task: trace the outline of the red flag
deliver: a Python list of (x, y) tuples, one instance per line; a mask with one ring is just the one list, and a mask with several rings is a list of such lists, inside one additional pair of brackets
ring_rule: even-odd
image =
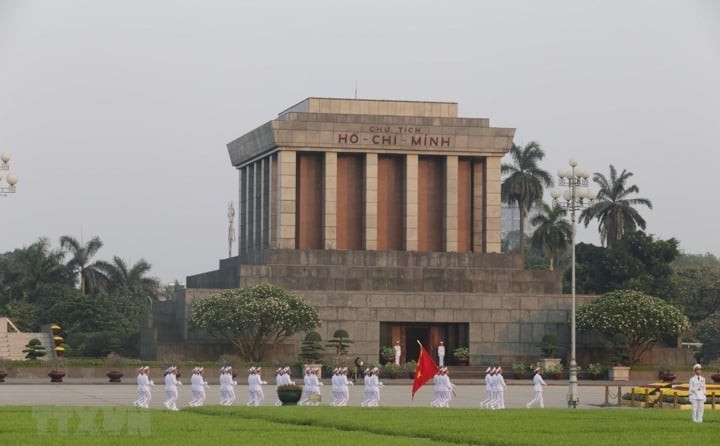
[(437, 373), (439, 369), (428, 352), (427, 352), (419, 341), (420, 349), (412, 390), (412, 396), (413, 400), (416, 392), (429, 380)]

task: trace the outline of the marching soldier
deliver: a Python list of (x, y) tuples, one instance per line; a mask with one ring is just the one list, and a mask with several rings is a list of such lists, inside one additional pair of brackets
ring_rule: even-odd
[(533, 385), (534, 389), (534, 397), (531, 401), (526, 404), (526, 408), (530, 408), (534, 403), (538, 402), (540, 408), (544, 408), (543, 391), (543, 386), (546, 386), (546, 384), (542, 377), (541, 369), (538, 367), (534, 369)]
[(165, 383), (166, 401), (163, 403), (165, 408), (172, 411), (177, 411), (179, 410), (176, 405), (176, 403), (178, 396), (178, 386), (183, 384), (177, 379), (177, 367), (172, 366), (166, 370), (165, 375)]
[(480, 408), (487, 408), (492, 400), (492, 372), (491, 374), (493, 368), (490, 365), (486, 370), (484, 379), (485, 385), (486, 398), (480, 402)]

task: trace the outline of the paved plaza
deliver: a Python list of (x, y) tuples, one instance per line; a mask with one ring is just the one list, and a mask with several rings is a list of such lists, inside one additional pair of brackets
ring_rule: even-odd
[[(31, 380), (24, 382), (16, 380), (12, 383), (0, 383), (0, 405), (53, 405), (76, 406), (131, 406), (136, 397), (136, 386), (131, 382), (115, 384), (97, 382), (86, 384), (79, 381), (63, 383), (35, 382)], [(429, 403), (434, 397), (432, 383), (427, 384), (416, 394), (415, 399), (411, 400), (411, 380), (385, 380), (386, 384), (381, 394), (381, 406), (429, 407)], [(456, 396), (451, 403), (452, 408), (479, 408), (479, 402), (485, 398), (484, 386), (480, 380), (457, 381)], [(617, 393), (618, 383), (606, 382), (579, 386), (580, 403), (579, 408), (594, 408), (601, 407), (605, 400), (605, 384), (609, 384), (613, 397)], [(510, 382), (505, 393), (506, 408), (525, 408), (525, 404), (533, 398), (532, 383), (528, 380), (521, 384)], [(567, 382), (549, 380), (544, 395), (546, 408), (566, 408)], [(153, 387), (151, 409), (161, 409), (165, 397), (162, 383)], [(359, 406), (363, 398), (362, 385), (350, 387), (350, 406)], [(185, 407), (191, 398), (190, 385), (179, 387), (178, 407)], [(237, 385), (236, 390), (237, 399), (234, 405), (244, 405), (248, 399), (247, 385)], [(219, 400), (218, 385), (211, 385), (207, 392), (206, 405), (215, 405)], [(265, 388), (264, 406), (274, 405), (276, 394), (274, 385), (268, 384)], [(331, 399), (330, 386), (326, 384), (322, 390), (322, 405), (327, 405)], [(622, 383), (624, 392), (629, 391), (630, 383)]]

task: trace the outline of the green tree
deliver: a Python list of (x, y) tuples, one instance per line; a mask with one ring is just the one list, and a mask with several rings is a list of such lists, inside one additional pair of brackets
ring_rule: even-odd
[(338, 329), (333, 333), (333, 338), (329, 340), (326, 346), (332, 348), (336, 351), (336, 355), (339, 356), (345, 355), (349, 352), (350, 345), (354, 342), (350, 339), (349, 334), (346, 330), (342, 329)]
[(315, 331), (309, 331), (306, 335), (301, 345), (301, 350), (299, 356), (299, 358), (307, 363), (319, 363), (325, 350), (321, 343), (322, 339), (321, 335)]
[(543, 201), (538, 201), (536, 204), (540, 212), (531, 219), (531, 224), (536, 227), (531, 239), (532, 246), (537, 249), (545, 252), (549, 263), (549, 269), (553, 271), (558, 254), (570, 246), (572, 236), (572, 225), (564, 218), (567, 213), (566, 208), (556, 204), (551, 208), (548, 204)]
[(705, 362), (717, 358), (720, 354), (720, 311), (716, 311), (703, 320), (698, 323), (696, 327), (696, 333), (697, 337), (703, 344), (702, 350), (703, 350)]
[[(619, 289), (634, 289), (669, 300), (675, 295), (670, 264), (679, 253), (677, 239), (671, 238), (666, 240), (658, 239), (641, 231), (635, 231), (624, 235), (622, 239), (611, 248), (603, 248), (589, 244), (579, 243), (576, 248), (576, 284), (578, 293), (599, 294)], [(569, 271), (565, 278), (569, 281)]]
[(102, 272), (97, 267), (97, 263), (91, 263), (91, 260), (103, 245), (99, 237), (94, 237), (84, 245), (74, 238), (66, 235), (60, 238), (61, 247), (69, 252), (72, 256), (67, 265), (75, 274), (79, 276), (80, 284), (80, 289), (83, 294), (92, 294), (101, 287)]
[(32, 338), (28, 343), (22, 351), (22, 352), (26, 354), (25, 358), (29, 360), (33, 360), (37, 359), (46, 355), (47, 353), (44, 346), (42, 346), (41, 341), (36, 338)]
[(706, 253), (702, 255), (698, 254), (693, 254), (681, 253), (673, 262), (671, 266), (674, 268), (678, 268), (686, 266), (713, 266), (720, 267), (720, 259), (711, 253)]
[(320, 325), (319, 315), (313, 307), (292, 293), (276, 286), (267, 284), (262, 284), (255, 286), (228, 290), (197, 300), (193, 303), (190, 324), (192, 328), (203, 329), (213, 336), (227, 340), (236, 346), (244, 359), (255, 362), (261, 362), (267, 349), (273, 349), (279, 344), (297, 332), (312, 330)]
[(638, 193), (639, 189), (637, 185), (628, 186), (626, 183), (633, 173), (623, 170), (619, 177), (614, 166), (610, 165), (610, 175), (609, 179), (599, 172), (594, 173), (593, 179), (600, 187), (595, 203), (590, 207), (581, 212), (579, 220), (586, 228), (593, 219), (597, 219), (599, 223), (599, 230), (603, 246), (611, 247), (622, 238), (625, 233), (635, 231), (638, 227), (644, 230), (646, 226), (646, 222), (634, 206), (643, 205), (652, 209), (652, 204), (650, 200), (643, 198), (630, 198), (631, 194)]
[(506, 176), (501, 185), (501, 200), (511, 206), (517, 205), (520, 212), (520, 238), (519, 242), (520, 254), (524, 256), (525, 248), (524, 243), (525, 233), (524, 226), (527, 215), (533, 203), (542, 198), (545, 187), (549, 187), (553, 185), (552, 177), (548, 172), (540, 168), (539, 163), (546, 156), (539, 143), (532, 141), (521, 148), (513, 143), (509, 153), (512, 160), (511, 164), (502, 163), (501, 168), (501, 173)]
[(40, 295), (39, 290), (51, 286), (67, 286), (72, 284), (72, 278), (71, 273), (63, 263), (64, 254), (58, 250), (53, 250), (46, 238), (42, 238), (29, 246), (0, 255), (0, 305), (20, 301), (37, 301)]
[(622, 343), (626, 344), (629, 350), (630, 363), (636, 363), (641, 359), (642, 354), (652, 349), (658, 340), (667, 335), (678, 335), (690, 327), (690, 322), (680, 309), (659, 298), (632, 290), (619, 290), (605, 294), (596, 300), (579, 308), (576, 315), (576, 322), (578, 330), (597, 330), (607, 339), (615, 344)]
[(96, 267), (103, 275), (108, 292), (118, 291), (127, 292), (137, 297), (144, 299), (147, 297), (153, 298), (157, 296), (160, 285), (157, 278), (147, 276), (152, 267), (147, 261), (141, 259), (129, 268), (125, 261), (115, 255), (111, 263), (102, 261), (96, 262)]
[(693, 324), (695, 324), (715, 312), (720, 311), (720, 266), (715, 266), (708, 264), (701, 264), (674, 268), (672, 278), (675, 294), (672, 301), (683, 310)]

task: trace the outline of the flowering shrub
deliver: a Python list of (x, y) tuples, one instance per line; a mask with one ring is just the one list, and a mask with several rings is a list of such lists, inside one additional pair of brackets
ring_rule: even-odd
[(599, 363), (590, 363), (587, 368), (587, 372), (591, 374), (592, 375), (598, 375), (602, 374), (605, 370), (605, 368)]
[(230, 341), (237, 347), (243, 359), (255, 362), (261, 362), (265, 351), (273, 348), (297, 332), (312, 330), (320, 325), (319, 315), (313, 307), (292, 293), (276, 286), (267, 283), (254, 286), (228, 290), (196, 300), (192, 306), (192, 314), (190, 318), (190, 328), (205, 329), (210, 335)]
[(659, 298), (647, 295), (641, 292), (632, 290), (620, 290), (605, 294), (593, 302), (579, 308), (576, 317), (577, 328), (581, 330), (597, 330), (614, 344), (623, 343), (627, 345), (630, 363), (636, 363), (645, 352), (651, 350), (659, 338), (665, 335), (678, 335), (690, 326), (689, 320), (679, 309)]

